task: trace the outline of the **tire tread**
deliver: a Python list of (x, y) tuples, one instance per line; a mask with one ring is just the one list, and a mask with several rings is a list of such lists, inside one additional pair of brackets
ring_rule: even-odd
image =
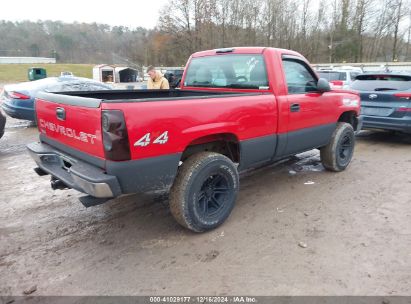
[(337, 172), (343, 171), (346, 167), (340, 167), (337, 162), (336, 156), (336, 152), (338, 141), (340, 137), (347, 129), (354, 134), (354, 130), (352, 126), (348, 123), (342, 122), (338, 122), (335, 130), (332, 135), (330, 142), (325, 146), (320, 149), (320, 155), (321, 161), (323, 165), (327, 170)]
[(170, 191), (169, 199), (170, 209), (171, 213), (179, 224), (186, 228), (196, 232), (202, 232), (205, 230), (200, 228), (189, 218), (187, 210), (187, 204), (185, 196), (186, 190), (190, 187), (191, 177), (195, 172), (208, 163), (214, 160), (222, 160), (232, 162), (229, 158), (221, 154), (213, 152), (199, 152), (188, 158), (180, 167), (176, 178)]

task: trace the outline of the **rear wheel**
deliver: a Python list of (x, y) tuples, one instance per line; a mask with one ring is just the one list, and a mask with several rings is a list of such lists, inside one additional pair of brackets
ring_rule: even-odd
[(233, 162), (224, 155), (212, 152), (202, 152), (189, 157), (182, 165), (179, 171), (170, 193), (170, 208), (171, 212), (177, 221), (183, 226), (195, 232), (203, 232), (217, 227), (223, 223), (230, 214), (234, 206), (236, 200), (239, 187), (239, 179), (237, 170)]
[(350, 124), (342, 122), (338, 123), (336, 128), (328, 145), (320, 149), (321, 160), (324, 167), (328, 170), (338, 172), (344, 170), (349, 164), (352, 158), (354, 150), (355, 144), (355, 136), (353, 128)]

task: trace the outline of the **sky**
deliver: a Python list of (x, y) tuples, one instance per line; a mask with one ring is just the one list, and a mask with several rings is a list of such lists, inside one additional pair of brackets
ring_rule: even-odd
[(43, 20), (48, 20), (70, 22), (103, 23), (111, 25), (120, 25), (127, 26), (131, 28), (139, 27), (152, 28), (156, 26), (159, 15), (159, 10), (170, 0), (116, 0), (112, 1), (82, 0), (1, 0), (0, 20), (17, 21), (28, 20), (32, 21)]

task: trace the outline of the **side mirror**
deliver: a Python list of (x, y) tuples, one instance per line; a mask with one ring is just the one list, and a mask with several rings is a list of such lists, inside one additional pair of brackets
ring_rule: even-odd
[(331, 91), (331, 88), (329, 83), (326, 79), (322, 78), (320, 78), (317, 83), (317, 87), (318, 91), (322, 93)]

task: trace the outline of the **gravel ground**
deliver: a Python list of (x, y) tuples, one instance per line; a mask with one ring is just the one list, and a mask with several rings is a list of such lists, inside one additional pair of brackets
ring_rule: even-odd
[(338, 174), (325, 171), (319, 161), (319, 152), (314, 150), (278, 164), (242, 175), (240, 196), (232, 214), (224, 225), (210, 233), (194, 234), (177, 225), (167, 208), (167, 198), (150, 195), (132, 195), (114, 200), (103, 205), (86, 209), (77, 200), (79, 194), (73, 190), (57, 191), (50, 190), (49, 177), (38, 177), (33, 171), (34, 164), (25, 151), (25, 145), (37, 139), (37, 128), (9, 118), (5, 135), (0, 142), (0, 296), (21, 294), (36, 285), (33, 295), (247, 295), (411, 295), (411, 289), (411, 158), (410, 154), (411, 136), (372, 132), (364, 132), (359, 135), (354, 159), (348, 170)]

